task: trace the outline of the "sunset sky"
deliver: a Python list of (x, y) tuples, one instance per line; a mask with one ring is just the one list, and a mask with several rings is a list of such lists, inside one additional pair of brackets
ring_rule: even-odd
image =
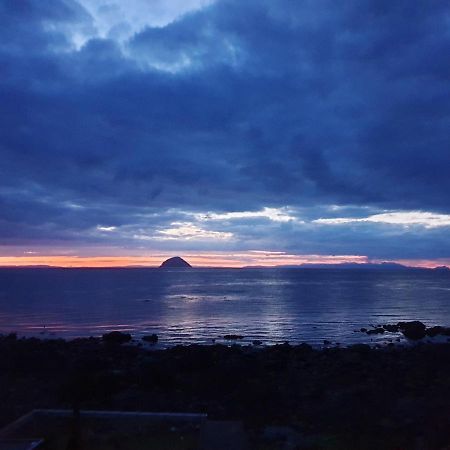
[(0, 4), (0, 265), (43, 264), (74, 266), (157, 265), (167, 257), (179, 254), (195, 265), (229, 266), (394, 261), (427, 267), (450, 264), (450, 5), (445, 1), (285, 0), (2, 0)]

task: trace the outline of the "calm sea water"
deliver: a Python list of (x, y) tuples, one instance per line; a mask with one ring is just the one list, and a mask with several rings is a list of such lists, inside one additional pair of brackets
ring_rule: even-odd
[(450, 325), (450, 274), (434, 271), (322, 270), (318, 269), (202, 269), (165, 271), (153, 269), (0, 269), (0, 333), (16, 332), (20, 335), (70, 338), (81, 336), (97, 336), (112, 330), (130, 332), (137, 337), (147, 333), (158, 333), (162, 346), (180, 343), (211, 343), (212, 338), (220, 342), (223, 335), (233, 333), (245, 336), (244, 343), (258, 338), (268, 344), (286, 341), (319, 344), (325, 339), (346, 344), (374, 339), (385, 341), (393, 335), (370, 337), (353, 331), (373, 324), (394, 323), (401, 320), (420, 320), (428, 324)]

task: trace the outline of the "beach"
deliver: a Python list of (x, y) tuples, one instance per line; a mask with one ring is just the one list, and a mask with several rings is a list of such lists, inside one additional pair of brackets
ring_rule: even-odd
[(13, 335), (0, 338), (0, 426), (6, 424), (35, 408), (71, 408), (75, 406), (82, 409), (206, 413), (211, 420), (241, 420), (253, 448), (263, 448), (264, 442), (283, 445), (291, 439), (297, 448), (332, 449), (398, 449), (407, 448), (448, 449), (448, 418), (450, 414), (450, 344), (417, 344), (409, 347), (392, 345), (379, 348), (358, 344), (344, 348), (336, 346), (316, 349), (307, 344), (266, 346), (210, 345), (177, 346), (162, 350), (113, 342), (96, 338), (65, 340), (18, 339)]

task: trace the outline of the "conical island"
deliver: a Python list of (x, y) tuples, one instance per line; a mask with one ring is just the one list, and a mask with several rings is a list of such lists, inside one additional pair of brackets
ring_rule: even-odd
[(168, 259), (163, 262), (160, 266), (160, 268), (189, 268), (193, 267), (190, 264), (180, 257), (176, 256)]

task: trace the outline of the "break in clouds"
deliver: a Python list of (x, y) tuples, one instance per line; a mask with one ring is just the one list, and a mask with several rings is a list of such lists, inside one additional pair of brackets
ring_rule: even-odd
[(0, 221), (1, 253), (7, 255), (37, 248), (121, 248), (129, 252), (174, 250), (219, 251), (267, 250), (303, 254), (365, 255), (373, 259), (444, 258), (450, 257), (450, 175), (449, 131), (450, 127), (450, 8), (445, 1), (303, 1), (237, 0), (143, 1), (5, 0), (0, 3)]

